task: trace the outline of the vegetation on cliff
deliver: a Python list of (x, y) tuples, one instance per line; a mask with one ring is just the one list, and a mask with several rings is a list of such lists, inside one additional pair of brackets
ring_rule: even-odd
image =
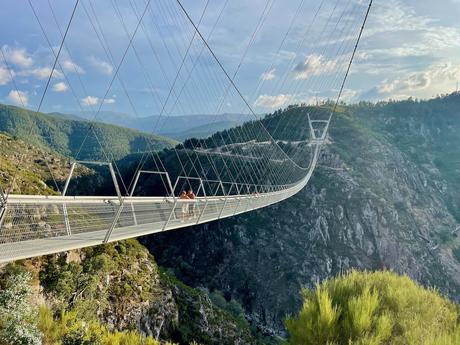
[[(0, 186), (6, 191), (12, 187), (10, 192), (17, 194), (27, 194), (31, 195), (38, 194), (47, 195), (56, 193), (56, 189), (54, 185), (53, 178), (62, 186), (70, 171), (70, 164), (69, 159), (53, 151), (42, 149), (27, 142), (4, 134), (0, 134)], [(89, 169), (79, 165), (74, 172), (74, 177), (90, 176), (93, 172)]]
[(0, 307), (10, 312), (0, 314), (0, 344), (63, 344), (131, 344), (147, 345), (158, 344), (157, 339), (187, 344), (195, 341), (202, 344), (212, 344), (257, 343), (247, 323), (235, 317), (229, 312), (215, 305), (207, 293), (190, 288), (159, 268), (147, 250), (134, 239), (66, 253), (27, 260), (6, 266), (1, 277)]

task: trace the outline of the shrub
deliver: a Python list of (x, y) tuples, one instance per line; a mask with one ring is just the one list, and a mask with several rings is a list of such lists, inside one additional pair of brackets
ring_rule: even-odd
[[(63, 311), (58, 317), (54, 318), (50, 310), (46, 307), (40, 307), (39, 320), (40, 329), (43, 333), (43, 345), (50, 345), (58, 344), (67, 345), (160, 345), (159, 341), (151, 337), (146, 337), (135, 331), (122, 332), (118, 331), (111, 332), (103, 325), (96, 321), (87, 322), (80, 320), (77, 313), (73, 312), (67, 312)], [(173, 345), (166, 342), (165, 345)]]
[(32, 294), (32, 290), (30, 285), (31, 279), (31, 274), (23, 271), (15, 273), (8, 274), (0, 291), (0, 344), (23, 345), (41, 345), (41, 336), (36, 323), (36, 316), (34, 311), (30, 304), (30, 299)]
[(441, 296), (434, 290), (422, 288), (409, 278), (386, 271), (373, 273), (353, 271), (347, 275), (326, 281), (317, 285), (315, 291), (303, 290), (304, 303), (298, 315), (285, 321), (290, 336), (288, 344), (317, 345), (378, 345), (382, 344), (429, 345), (449, 345), (460, 344), (459, 312), (456, 305)]

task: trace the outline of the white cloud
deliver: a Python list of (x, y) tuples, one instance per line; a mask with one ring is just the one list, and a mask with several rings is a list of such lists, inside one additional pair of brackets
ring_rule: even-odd
[(14, 77), (14, 71), (9, 71), (6, 67), (0, 66), (0, 86), (8, 84), (11, 80), (11, 73)]
[[(95, 96), (88, 96), (82, 99), (81, 99), (80, 103), (84, 106), (92, 106), (100, 104), (100, 103), (102, 100), (99, 98)], [(106, 99), (102, 102), (105, 104), (112, 104), (116, 102), (117, 101), (113, 98), (110, 98)]]
[(293, 95), (287, 94), (281, 94), (277, 95), (260, 95), (257, 99), (254, 104), (254, 106), (258, 107), (271, 108), (279, 108), (290, 102), (294, 99)]
[(84, 74), (85, 72), (85, 70), (80, 66), (73, 62), (73, 61), (69, 59), (62, 62), (61, 65), (64, 71), (72, 73)]
[(398, 99), (403, 98), (408, 94), (413, 94), (414, 92), (428, 89), (432, 86), (437, 85), (443, 85), (447, 83), (454, 83), (458, 80), (460, 80), (460, 65), (455, 66), (451, 63), (441, 64), (433, 65), (425, 71), (417, 72), (408, 75), (402, 78), (397, 78), (389, 80), (387, 79), (383, 81), (380, 85), (378, 85), (376, 90), (378, 94)]
[(8, 62), (9, 62), (18, 66), (23, 67), (31, 67), (33, 64), (33, 60), (28, 54), (24, 48), (12, 48), (5, 45), (2, 48), (2, 49)]
[(420, 98), (429, 98), (442, 93), (453, 91), (457, 80), (460, 80), (458, 72), (459, 68), (458, 52), (460, 48), (460, 26), (450, 20), (445, 20), (445, 14), (456, 10), (455, 6), (443, 3), (442, 11), (427, 12), (432, 4), (427, 0), (422, 1), (419, 7), (417, 2), (401, 0), (389, 0), (376, 2), (364, 34), (359, 51), (352, 69), (352, 80), (361, 87), (375, 86), (360, 95), (364, 99), (406, 99), (410, 96)]
[(276, 75), (275, 74), (276, 69), (273, 69), (267, 72), (262, 73), (261, 77), (260, 78), (265, 81), (267, 81), (275, 79)]
[(18, 90), (11, 90), (8, 95), (8, 99), (12, 102), (17, 105), (23, 106), (27, 106), (28, 104), (28, 96), (27, 92)]
[(383, 49), (371, 49), (362, 51), (358, 54), (354, 61), (359, 61), (372, 60), (378, 58), (391, 58), (393, 57), (397, 58), (406, 57), (414, 57), (423, 56), (427, 54), (427, 50), (416, 46), (412, 44), (404, 44), (401, 46)]
[(110, 63), (100, 59), (93, 56), (90, 56), (88, 59), (90, 64), (101, 73), (108, 75), (111, 75), (113, 71), (113, 68), (111, 64)]
[(58, 82), (53, 85), (52, 90), (55, 92), (64, 92), (68, 90), (68, 87), (66, 83), (62, 82)]
[[(49, 78), (49, 76), (51, 73), (51, 67), (40, 67), (34, 69), (26, 70), (19, 72), (18, 71), (18, 75), (23, 76), (32, 76), (40, 80), (44, 80)], [(63, 74), (55, 69), (53, 73), (53, 78), (61, 79), (64, 77)]]
[(311, 76), (315, 76), (330, 72), (336, 68), (337, 62), (333, 60), (329, 60), (321, 55), (315, 54), (311, 54), (306, 57), (305, 61), (297, 64), (293, 70), (295, 80), (301, 80), (310, 78)]
[[(359, 51), (356, 61), (361, 72), (373, 74), (389, 74), (384, 65), (390, 66), (394, 73), (395, 61), (403, 68), (415, 60), (406, 59), (407, 63), (401, 63), (403, 58), (409, 58), (428, 57), (434, 60), (442, 56), (444, 51), (460, 47), (460, 26), (442, 26), (440, 20), (426, 16), (418, 15), (415, 10), (400, 0), (389, 0), (376, 3), (365, 32), (362, 46), (367, 48)], [(382, 68), (378, 72), (373, 68), (379, 61)], [(367, 60), (367, 63), (360, 63)], [(444, 54), (451, 54), (446, 52)]]
[(291, 51), (282, 50), (275, 56), (280, 60), (285, 60), (289, 61), (295, 58), (297, 54), (295, 52)]
[(99, 98), (94, 96), (88, 96), (82, 99), (81, 100), (81, 104), (84, 106), (90, 106), (97, 105), (99, 102)]
[(379, 2), (372, 12), (373, 12), (371, 19), (372, 27), (370, 27), (365, 31), (365, 35), (368, 36), (383, 32), (414, 31), (423, 30), (433, 25), (435, 21), (429, 17), (416, 15), (415, 10), (404, 4), (399, 0), (388, 0), (383, 2)]

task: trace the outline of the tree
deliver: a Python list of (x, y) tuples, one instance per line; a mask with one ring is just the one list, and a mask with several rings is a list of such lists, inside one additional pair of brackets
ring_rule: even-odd
[(30, 299), (32, 292), (30, 284), (31, 278), (31, 274), (27, 272), (18, 272), (9, 274), (6, 278), (4, 285), (0, 292), (0, 344), (23, 345), (41, 345), (41, 334), (37, 326), (37, 322), (36, 313), (30, 304)]
[(400, 276), (388, 271), (370, 273), (353, 271), (347, 275), (328, 280), (317, 285), (314, 291), (303, 290), (304, 303), (298, 315), (285, 321), (290, 337), (288, 343), (294, 345), (385, 345), (389, 344), (402, 345), (449, 345), (460, 344), (459, 307), (443, 297), (435, 290), (423, 288), (406, 276)]

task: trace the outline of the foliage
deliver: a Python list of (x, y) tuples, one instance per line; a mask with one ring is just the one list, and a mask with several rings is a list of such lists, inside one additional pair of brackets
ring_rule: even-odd
[(449, 228), (443, 228), (439, 231), (438, 235), (440, 240), (442, 244), (446, 244), (451, 242), (454, 238), (454, 237), (452, 233)]
[(370, 273), (353, 271), (347, 275), (329, 280), (317, 285), (315, 291), (303, 290), (304, 303), (299, 314), (286, 320), (286, 325), (290, 335), (289, 344), (316, 345), (378, 345), (383, 344), (406, 345), (452, 345), (459, 344), (460, 326), (457, 306), (441, 296), (434, 290), (422, 288), (406, 276), (399, 276), (388, 271)]
[[(240, 306), (236, 302), (224, 303), (224, 310), (212, 304), (207, 295), (182, 283), (172, 276), (160, 271), (153, 258), (139, 242), (135, 239), (83, 249), (72, 261), (68, 257), (56, 255), (43, 258), (40, 266), (39, 279), (48, 300), (54, 300), (52, 311), (41, 310), (41, 328), (49, 344), (54, 344), (57, 339), (61, 339), (64, 344), (86, 344), (85, 340), (97, 344), (144, 344), (143, 340), (137, 340), (137, 333), (117, 332), (111, 333), (100, 327), (100, 322), (111, 320), (115, 329), (135, 329), (137, 325), (131, 318), (138, 313), (143, 313), (151, 319), (165, 318), (160, 337), (187, 344), (192, 339), (206, 344), (216, 343), (217, 338), (220, 344), (233, 344), (233, 338), (222, 339), (226, 334), (252, 341), (251, 333)], [(201, 325), (202, 319), (206, 320), (206, 329)], [(177, 314), (177, 320), (173, 317)]]
[[(107, 328), (96, 321), (85, 322), (81, 320), (75, 312), (68, 312), (62, 311), (58, 317), (54, 318), (51, 311), (47, 307), (41, 306), (39, 316), (39, 325), (43, 335), (43, 345), (54, 345), (58, 344), (63, 345), (160, 345), (159, 341), (151, 337), (146, 337), (135, 331), (122, 332), (118, 331), (110, 332)], [(172, 345), (172, 343), (167, 342), (163, 345)]]
[[(79, 262), (66, 262), (65, 257), (59, 256), (50, 256), (45, 261), (39, 275), (41, 284), (46, 294), (51, 295), (59, 301), (63, 308), (75, 310), (83, 317), (89, 317), (98, 313), (104, 313), (113, 304), (122, 309), (132, 303), (138, 303), (149, 300), (155, 283), (154, 278), (156, 266), (154, 262), (139, 264), (150, 258), (147, 251), (135, 239), (122, 242), (84, 249), (83, 259)], [(100, 284), (108, 279), (113, 281), (112, 284)], [(97, 301), (94, 304), (88, 301)]]
[[(34, 309), (30, 302), (30, 274), (24, 266), (29, 266), (30, 261), (6, 266), (5, 279), (0, 279), (2, 286), (0, 297), (0, 307), (5, 305), (10, 315), (12, 310), (22, 310), (20, 322), (16, 316), (14, 320), (21, 327), (35, 327), (36, 339), (33, 341), (27, 338), (23, 341), (17, 337), (18, 331), (7, 326), (15, 324), (5, 317), (0, 318), (0, 345), (25, 344), (70, 345), (160, 345), (159, 341), (151, 337), (147, 337), (125, 325), (122, 332), (117, 330), (120, 326), (115, 322), (113, 331), (101, 323), (100, 315), (103, 320), (109, 319), (118, 320), (122, 314), (130, 310), (132, 305), (138, 305), (155, 299), (155, 295), (162, 293), (158, 289), (158, 268), (146, 249), (134, 239), (122, 242), (84, 249), (78, 259), (74, 256), (72, 260), (65, 256), (57, 255), (40, 258), (38, 275), (39, 281), (52, 308), (44, 305)], [(189, 297), (195, 297), (199, 292), (187, 287), (193, 294)], [(11, 295), (15, 291), (18, 298), (5, 298)], [(7, 312), (0, 308), (1, 315), (7, 315)], [(180, 326), (185, 327), (184, 323), (189, 321), (184, 319)], [(168, 342), (161, 342), (162, 345), (173, 344)], [(24, 330), (22, 336), (28, 336)]]
[(30, 303), (32, 292), (30, 284), (31, 278), (31, 274), (24, 271), (19, 271), (15, 272), (9, 272), (3, 281), (2, 287), (0, 290), (0, 344), (17, 345), (37, 345), (41, 344), (41, 335), (36, 324), (36, 314)]
[[(232, 344), (236, 342), (256, 344), (264, 344), (266, 339), (257, 339), (257, 334), (251, 334), (251, 330), (248, 323), (244, 318), (241, 306), (235, 301), (228, 304), (220, 293), (215, 293), (214, 297), (219, 296), (213, 300), (207, 291), (201, 291), (190, 287), (177, 280), (177, 278), (168, 272), (161, 271), (161, 277), (162, 281), (171, 286), (178, 307), (179, 317), (179, 322), (176, 326), (172, 339), (180, 343), (187, 343), (192, 339), (204, 344), (217, 344), (221, 345)], [(205, 333), (200, 325), (201, 320), (205, 321), (208, 331)], [(200, 315), (204, 315), (204, 319), (201, 319)]]
[[(47, 152), (43, 154), (48, 158), (45, 159), (39, 149), (24, 142), (0, 133), (0, 185), (5, 189), (13, 187), (12, 192), (26, 194), (50, 194), (54, 192), (45, 182), (51, 180), (51, 176), (46, 166), (46, 163), (51, 168), (58, 179), (63, 173), (68, 171), (65, 161), (60, 159), (58, 155), (52, 155)], [(15, 176), (14, 184), (12, 184), (13, 176)], [(20, 160), (22, 164), (18, 167)]]
[(246, 326), (250, 326), (245, 318), (245, 313), (243, 308), (239, 302), (234, 299), (227, 301), (224, 296), (220, 291), (215, 291), (209, 294), (209, 296), (214, 305), (226, 311), (234, 317), (240, 324)]
[(434, 178), (428, 180), (434, 182), (444, 180), (449, 187), (442, 193), (449, 210), (456, 219), (460, 221), (460, 207), (458, 190), (460, 190), (460, 179), (458, 179), (458, 151), (456, 143), (460, 140), (460, 119), (458, 109), (460, 98), (460, 93), (458, 92), (428, 100), (421, 101), (410, 99), (404, 101), (382, 102), (375, 104), (364, 102), (348, 107), (358, 121), (364, 126), (383, 135), (413, 162), (418, 165), (427, 176)]

